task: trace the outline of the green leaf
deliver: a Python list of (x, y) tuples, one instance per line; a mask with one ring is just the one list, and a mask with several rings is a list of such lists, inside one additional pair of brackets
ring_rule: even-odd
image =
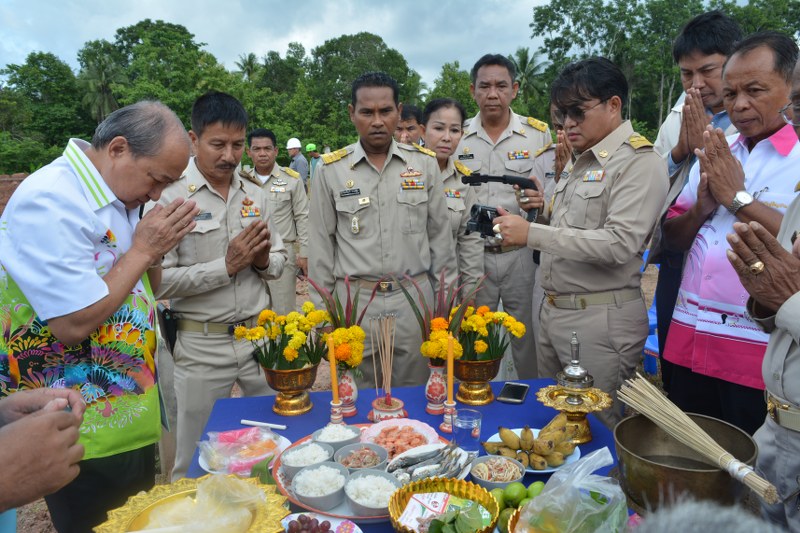
[(273, 458), (272, 454), (263, 460), (253, 465), (251, 472), (250, 477), (258, 478), (262, 484), (271, 485), (276, 485), (276, 482), (269, 468), (269, 463)]

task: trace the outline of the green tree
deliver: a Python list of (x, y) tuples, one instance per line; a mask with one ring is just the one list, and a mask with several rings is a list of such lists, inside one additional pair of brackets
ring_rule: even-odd
[(434, 86), (429, 95), (429, 101), (438, 98), (453, 98), (460, 102), (464, 107), (468, 117), (474, 116), (478, 112), (478, 107), (471, 95), (469, 89), (471, 83), (469, 73), (461, 69), (458, 61), (444, 64), (439, 75), (434, 81)]
[(549, 116), (548, 109), (548, 91), (544, 76), (548, 61), (539, 61), (537, 52), (532, 53), (528, 47), (518, 47), (514, 54), (507, 57), (513, 63), (517, 72), (517, 81), (519, 85), (519, 91), (512, 107), (519, 113), (524, 115)]
[(246, 80), (251, 81), (255, 78), (260, 68), (258, 60), (254, 53), (251, 52), (246, 54), (240, 54), (239, 60), (235, 63), (239, 70), (236, 72), (239, 74)]
[(263, 67), (262, 69), (261, 84), (274, 92), (283, 92), (293, 90), (299, 80), (305, 77), (306, 52), (304, 47), (300, 43), (292, 42), (288, 45), (285, 58), (281, 58), (280, 54), (275, 51), (269, 51), (263, 58), (262, 63)]
[(82, 101), (96, 122), (100, 123), (109, 114), (120, 107), (114, 93), (115, 88), (125, 84), (127, 80), (121, 64), (119, 54), (112, 44), (104, 40), (88, 41), (79, 52), (78, 58), (82, 68), (78, 76), (78, 85), (84, 93)]

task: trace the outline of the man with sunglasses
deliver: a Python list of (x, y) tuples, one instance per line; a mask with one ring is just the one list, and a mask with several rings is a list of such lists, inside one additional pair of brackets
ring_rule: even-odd
[[(667, 191), (666, 164), (644, 137), (635, 133), (629, 121), (623, 119), (622, 112), (628, 96), (628, 82), (618, 67), (605, 58), (593, 57), (567, 66), (551, 85), (551, 99), (576, 157), (571, 171), (556, 184), (552, 201), (546, 209), (541, 192), (526, 189), (520, 202), (537, 207), (544, 213), (541, 222), (529, 223), (520, 216), (510, 215), (503, 209), (495, 222), (504, 242), (510, 245), (521, 244), (541, 251), (540, 275), (545, 294), (540, 313), (541, 327), (537, 349), (539, 370), (543, 377), (554, 377), (571, 359), (570, 340), (572, 331), (576, 331), (581, 344), (581, 363), (594, 378), (594, 385), (616, 397), (616, 391), (625, 379), (632, 376), (640, 359), (648, 331), (646, 308), (640, 287), (642, 255)], [(599, 414), (599, 418), (610, 428), (623, 417), (621, 405), (615, 401), (612, 408)]]
[[(727, 259), (728, 244), (723, 236), (733, 232), (735, 222), (756, 222), (770, 233), (776, 235), (785, 211), (795, 197), (800, 151), (795, 133), (780, 113), (789, 100), (792, 71), (798, 56), (798, 47), (790, 37), (776, 32), (754, 33), (736, 44), (723, 70), (723, 101), (730, 117), (741, 135), (726, 138), (720, 129), (704, 131), (704, 152), (695, 151), (699, 164), (692, 167), (687, 184), (668, 213), (663, 228), (665, 246), (669, 249), (688, 252), (680, 288), (663, 354), (673, 364), (670, 397), (683, 410), (719, 418), (753, 434), (763, 422), (766, 411), (761, 367), (769, 337), (753, 322), (745, 307), (748, 295)], [(754, 261), (750, 266), (757, 272), (764, 264)]]

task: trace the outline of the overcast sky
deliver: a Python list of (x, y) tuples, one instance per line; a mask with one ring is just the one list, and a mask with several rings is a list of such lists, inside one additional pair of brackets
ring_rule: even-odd
[(184, 25), (228, 70), (235, 70), (235, 62), (240, 54), (253, 52), (259, 57), (274, 49), (284, 57), (289, 42), (299, 41), (308, 52), (330, 38), (366, 31), (379, 35), (391, 47), (402, 53), (412, 68), (421, 74), (423, 81), (431, 85), (445, 62), (459, 61), (462, 69), (468, 70), (483, 53), (512, 53), (519, 45), (536, 50), (540, 42), (531, 41), (532, 6), (544, 4), (547, 0), (400, 0), (243, 0), (80, 0), (0, 0), (0, 69), (9, 63), (20, 64), (33, 51), (51, 52), (77, 70), (77, 52), (87, 40), (102, 39), (112, 41), (116, 30), (148, 18)]

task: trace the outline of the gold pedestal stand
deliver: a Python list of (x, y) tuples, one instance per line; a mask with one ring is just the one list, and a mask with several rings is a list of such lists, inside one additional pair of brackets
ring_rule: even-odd
[(313, 384), (316, 377), (318, 364), (300, 369), (292, 370), (282, 370), (264, 369), (269, 386), (278, 392), (273, 407), (275, 413), (282, 416), (297, 416), (310, 411), (313, 405), (307, 391)]
[(494, 401), (494, 395), (490, 383), (498, 374), (502, 358), (492, 359), (493, 360), (478, 361), (454, 360), (454, 375), (460, 382), (456, 397), (459, 402), (469, 405), (485, 405)]
[(589, 412), (596, 412), (609, 408), (612, 404), (611, 397), (603, 391), (593, 387), (593, 377), (580, 365), (579, 352), (579, 344), (576, 332), (572, 332), (571, 347), (571, 362), (560, 372), (556, 376), (558, 384), (544, 387), (537, 392), (537, 399), (546, 406), (551, 407), (567, 415), (567, 433), (574, 435), (571, 441), (576, 444), (582, 444), (592, 440), (591, 431), (586, 416)]

